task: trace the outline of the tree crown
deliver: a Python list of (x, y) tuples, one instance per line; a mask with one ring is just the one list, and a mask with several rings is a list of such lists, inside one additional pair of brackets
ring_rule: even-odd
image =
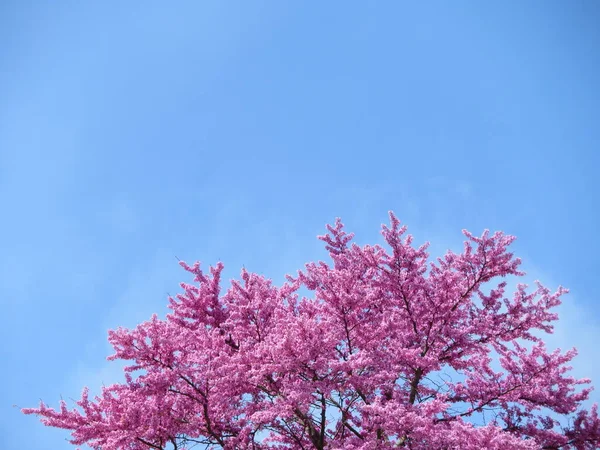
[[(119, 328), (108, 333), (115, 352), (109, 359), (129, 360), (124, 382), (103, 388), (101, 394), (90, 401), (86, 387), (75, 409), (69, 410), (62, 400), (58, 411), (45, 405), (23, 409), (24, 414), (37, 414), (45, 425), (72, 430), (72, 443), (100, 449), (189, 449), (195, 446), (230, 449), (481, 449), (594, 449), (600, 442), (600, 422), (595, 405), (589, 412), (580, 406), (590, 393), (589, 380), (578, 380), (568, 375), (576, 350), (548, 352), (540, 335), (551, 333), (558, 316), (553, 310), (567, 291), (560, 286), (554, 293), (539, 283), (531, 293), (525, 284), (518, 284), (512, 296), (505, 296), (507, 275), (521, 276), (519, 259), (507, 250), (515, 238), (499, 232), (477, 236), (463, 230), (466, 240), (461, 254), (449, 252), (428, 265), (427, 245), (416, 248), (397, 218), (390, 212), (390, 225), (381, 228), (388, 247), (352, 244), (339, 218), (323, 237), (332, 262), (311, 263), (279, 287), (264, 277), (242, 270), (240, 280), (221, 293), (221, 262), (205, 273), (198, 264), (181, 266), (194, 276), (194, 284), (181, 283), (183, 292), (168, 300), (172, 311), (164, 321), (155, 316), (131, 330)], [(300, 288), (310, 291), (310, 296), (299, 296)]]

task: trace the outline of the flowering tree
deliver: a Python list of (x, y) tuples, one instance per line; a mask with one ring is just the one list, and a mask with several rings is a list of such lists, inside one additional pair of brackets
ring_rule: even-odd
[[(539, 283), (533, 293), (520, 283), (511, 298), (505, 298), (506, 282), (493, 282), (500, 277), (524, 275), (517, 270), (521, 261), (506, 250), (514, 238), (498, 232), (477, 237), (465, 231), (466, 240), (462, 254), (449, 253), (428, 265), (427, 244), (415, 249), (393, 213), (390, 227), (383, 226), (382, 234), (389, 247), (349, 245), (353, 235), (345, 233), (339, 219), (321, 239), (326, 243), (332, 263), (311, 263), (279, 288), (261, 276), (244, 271), (222, 295), (220, 277), (224, 265), (218, 264), (205, 274), (198, 265), (181, 265), (195, 276), (195, 284), (182, 284), (183, 293), (169, 299), (172, 312), (164, 321), (154, 317), (133, 330), (117, 329), (108, 333), (116, 353), (108, 358), (133, 361), (125, 370), (126, 382), (103, 388), (101, 395), (90, 400), (85, 388), (77, 409), (69, 410), (63, 401), (58, 411), (45, 405), (22, 410), (27, 414), (37, 414), (45, 425), (72, 430), (72, 443), (99, 449), (247, 449), (592, 449), (600, 446), (600, 422), (595, 405), (589, 412), (579, 408), (592, 389), (584, 387), (590, 380), (576, 380), (567, 374), (576, 350), (547, 352), (539, 334), (552, 332), (553, 310), (566, 290), (562, 288), (553, 293)], [(300, 299), (299, 289), (312, 293)]]

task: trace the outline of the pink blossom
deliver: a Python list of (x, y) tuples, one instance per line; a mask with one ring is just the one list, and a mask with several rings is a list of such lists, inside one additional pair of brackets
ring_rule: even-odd
[[(199, 443), (205, 448), (242, 449), (553, 449), (595, 449), (600, 445), (600, 422), (596, 405), (589, 412), (581, 408), (590, 393), (589, 380), (577, 380), (568, 374), (576, 350), (547, 352), (539, 332), (551, 333), (563, 288), (553, 292), (538, 283), (533, 291), (519, 284), (512, 296), (506, 296), (506, 275), (522, 276), (519, 259), (507, 250), (515, 237), (485, 231), (479, 238), (464, 230), (467, 239), (462, 254), (449, 253), (428, 264), (427, 244), (416, 248), (397, 218), (390, 213), (391, 223), (381, 231), (389, 248), (353, 245), (339, 218), (322, 239), (332, 261), (311, 263), (280, 287), (263, 277), (246, 271), (223, 293), (221, 289), (221, 262), (205, 273), (198, 264), (181, 266), (194, 275), (194, 284), (182, 284), (182, 293), (169, 299), (172, 312), (163, 320), (155, 316), (131, 330), (119, 329), (108, 332), (115, 352), (109, 359), (127, 359), (126, 382), (103, 388), (101, 394), (90, 400), (87, 387), (73, 410), (61, 401), (58, 411), (43, 404), (22, 412), (39, 415), (44, 425), (71, 430), (73, 444), (104, 450), (190, 448)], [(299, 298), (300, 287), (310, 291), (312, 296)]]

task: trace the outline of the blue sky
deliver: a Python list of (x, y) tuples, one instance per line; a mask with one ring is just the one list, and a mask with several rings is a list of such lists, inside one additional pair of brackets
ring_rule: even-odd
[(105, 338), (108, 328), (131, 326), (166, 310), (166, 293), (178, 293), (178, 282), (190, 280), (175, 258), (211, 264), (223, 259), (227, 278), (237, 276), (242, 265), (277, 280), (326, 253), (315, 236), (339, 215), (362, 243), (379, 241), (379, 226), (393, 209), (420, 242), (431, 239), (433, 255), (461, 245), (463, 227), (479, 234), (485, 227), (518, 235), (515, 252), (523, 258), (529, 282), (537, 278), (554, 289), (560, 283), (572, 289), (560, 311), (564, 319), (550, 343), (563, 348), (580, 347), (575, 374), (594, 378), (600, 390), (598, 288), (599, 259), (597, 170), (600, 165), (600, 51), (600, 4), (594, 1), (410, 2), (177, 2), (58, 2), (5, 0), (0, 6), (0, 200), (4, 214), (0, 226), (0, 303), (2, 307), (0, 393), (0, 449), (69, 449), (64, 431), (48, 429), (16, 408), (78, 396), (85, 383), (94, 388), (118, 379), (118, 366), (103, 359), (111, 352)]

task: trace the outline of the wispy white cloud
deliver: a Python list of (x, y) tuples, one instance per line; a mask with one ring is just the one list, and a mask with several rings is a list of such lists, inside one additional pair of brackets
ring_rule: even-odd
[(106, 361), (106, 357), (112, 353), (112, 349), (107, 340), (107, 331), (121, 326), (132, 328), (138, 324), (150, 318), (154, 312), (162, 316), (167, 312), (167, 300), (168, 292), (178, 291), (178, 282), (186, 275), (178, 265), (174, 255), (166, 250), (159, 249), (147, 263), (133, 269), (130, 274), (124, 290), (112, 303), (103, 316), (98, 318), (98, 323), (91, 325), (92, 331), (88, 333), (85, 353), (85, 357), (75, 362), (65, 380), (64, 391), (76, 395), (83, 386), (88, 386), (95, 393), (103, 384), (107, 385), (123, 380), (122, 371), (123, 363)]
[[(572, 362), (573, 368), (572, 375), (578, 378), (590, 378), (595, 389), (591, 396), (591, 401), (600, 403), (600, 345), (600, 325), (594, 313), (590, 308), (591, 303), (582, 301), (578, 293), (577, 287), (564, 286), (570, 288), (570, 292), (562, 297), (562, 304), (555, 310), (559, 315), (559, 319), (555, 324), (555, 328), (553, 333), (545, 336), (545, 341), (550, 350), (558, 348), (565, 351), (576, 346), (579, 355)], [(541, 268), (542, 266), (531, 261), (524, 255), (524, 270), (528, 271), (525, 280), (531, 286), (536, 279), (552, 290), (557, 288), (560, 283), (552, 278)]]

